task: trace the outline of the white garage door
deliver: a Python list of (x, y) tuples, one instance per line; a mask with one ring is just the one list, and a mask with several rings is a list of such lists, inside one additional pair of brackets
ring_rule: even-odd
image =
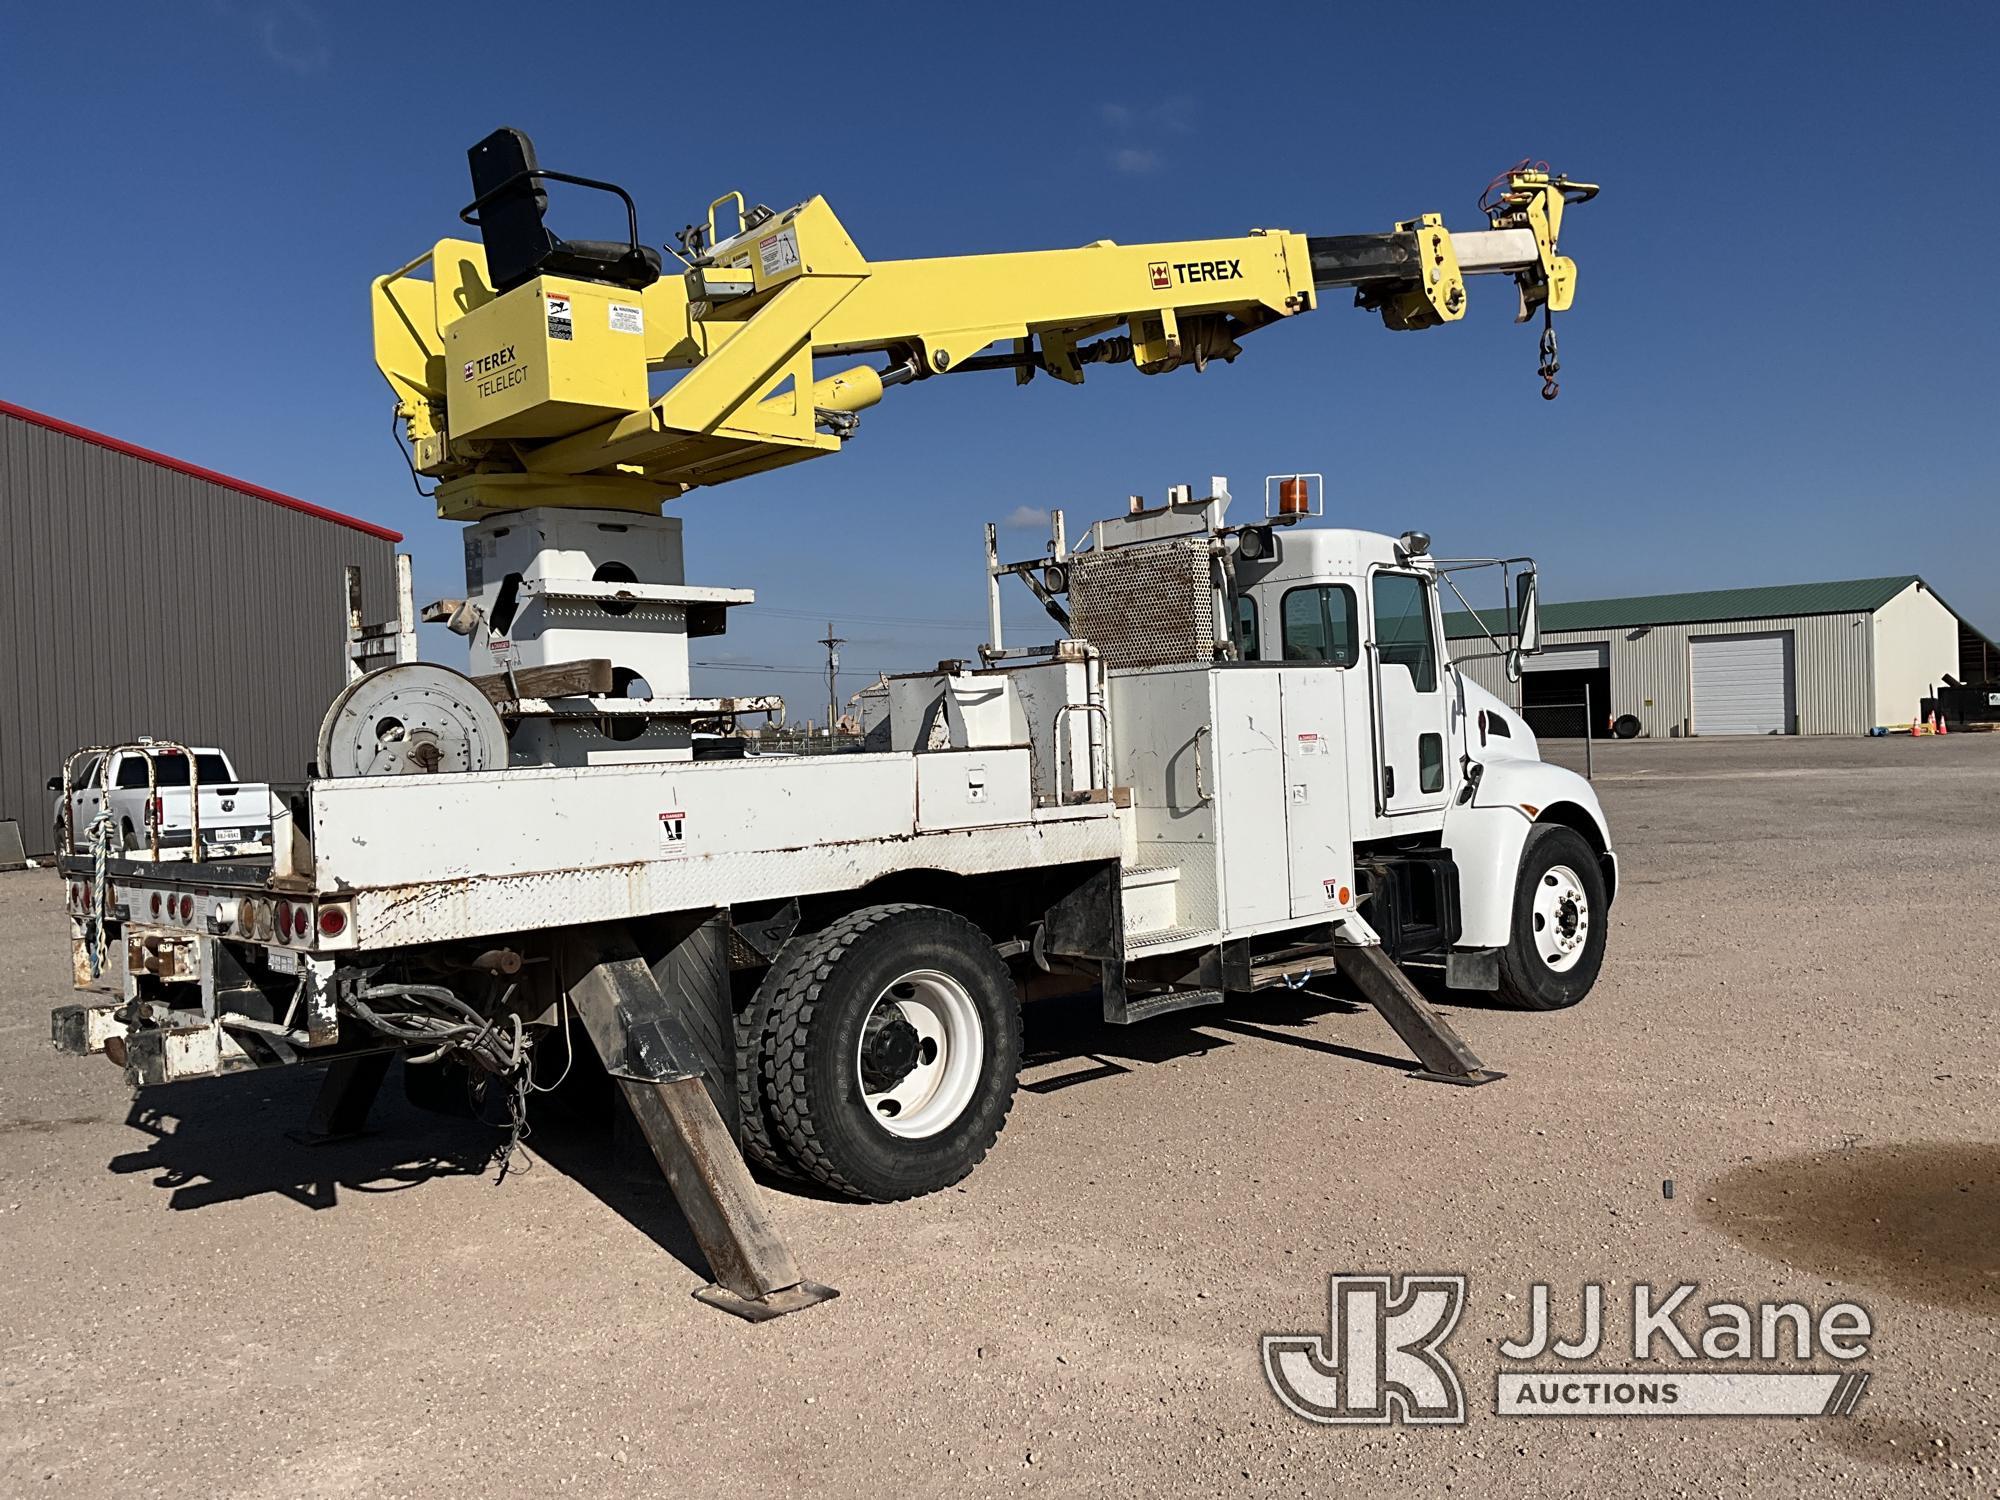
[(1791, 636), (1789, 632), (1692, 639), (1690, 644), (1691, 658), (1692, 729), (1695, 735), (1783, 734), (1792, 732), (1793, 710), (1791, 687)]

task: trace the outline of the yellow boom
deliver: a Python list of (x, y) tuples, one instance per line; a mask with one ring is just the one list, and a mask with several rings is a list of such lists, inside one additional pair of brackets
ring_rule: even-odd
[[(1557, 250), (1564, 205), (1594, 196), (1596, 188), (1523, 167), (1502, 178), (1484, 229), (1452, 233), (1430, 214), (1383, 233), (1320, 238), (1272, 228), (1230, 238), (897, 261), (868, 261), (821, 197), (776, 214), (730, 195), (710, 207), (707, 224), (683, 232), (674, 275), (637, 239), (636, 210), (620, 188), (539, 169), (525, 135), (502, 129), (471, 151), (476, 199), (461, 216), (481, 229), (482, 242), (453, 238), (372, 285), (376, 361), (395, 391), (418, 471), (436, 478), (439, 515), (461, 519), (534, 506), (581, 506), (653, 512), (677, 494), (838, 450), (888, 386), (950, 374), (1009, 367), (1023, 383), (1038, 372), (1080, 385), (1086, 364), (1128, 362), (1149, 375), (1236, 357), (1243, 335), (1314, 308), (1319, 288), (1348, 287), (1393, 328), (1428, 327), (1462, 318), (1469, 276), (1504, 273), (1520, 287), (1520, 317), (1566, 309), (1574, 293), (1575, 265)], [(563, 242), (543, 227), (547, 180), (615, 192), (628, 209), (629, 242)], [(1553, 328), (1544, 333), (1545, 394), (1553, 395)], [(859, 362), (821, 376), (815, 361), (859, 357)], [(733, 206), (733, 233), (719, 234), (717, 209)]]

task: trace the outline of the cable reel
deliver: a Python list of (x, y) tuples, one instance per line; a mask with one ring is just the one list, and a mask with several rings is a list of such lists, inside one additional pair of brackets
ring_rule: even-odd
[(432, 663), (402, 663), (370, 672), (338, 693), (324, 716), (317, 742), (319, 775), (333, 777), (460, 773), (504, 769), (508, 763), (508, 734), (496, 710), (471, 678)]

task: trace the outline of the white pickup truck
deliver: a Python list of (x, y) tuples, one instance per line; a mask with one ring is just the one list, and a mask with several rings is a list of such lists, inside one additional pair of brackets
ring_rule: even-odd
[(48, 786), (54, 794), (53, 829), (57, 851), (86, 850), (92, 824), (107, 805), (111, 815), (111, 851), (128, 857), (189, 858), (198, 828), (201, 852), (206, 858), (269, 854), (274, 797), (268, 784), (242, 781), (225, 752), (213, 747), (180, 747), (142, 739), (130, 745), (79, 752), (69, 765), (67, 794), (63, 776), (51, 776)]

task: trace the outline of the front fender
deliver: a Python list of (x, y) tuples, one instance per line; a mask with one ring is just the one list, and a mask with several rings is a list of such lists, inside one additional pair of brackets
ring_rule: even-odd
[(1475, 796), (1470, 803), (1454, 802), (1446, 811), (1442, 839), (1459, 870), (1462, 927), (1458, 947), (1499, 948), (1510, 940), (1517, 873), (1527, 835), (1537, 823), (1554, 823), (1575, 828), (1597, 852), (1609, 899), (1616, 896), (1617, 864), (1602, 808), (1590, 783), (1572, 771), (1545, 762), (1499, 758), (1486, 762)]

